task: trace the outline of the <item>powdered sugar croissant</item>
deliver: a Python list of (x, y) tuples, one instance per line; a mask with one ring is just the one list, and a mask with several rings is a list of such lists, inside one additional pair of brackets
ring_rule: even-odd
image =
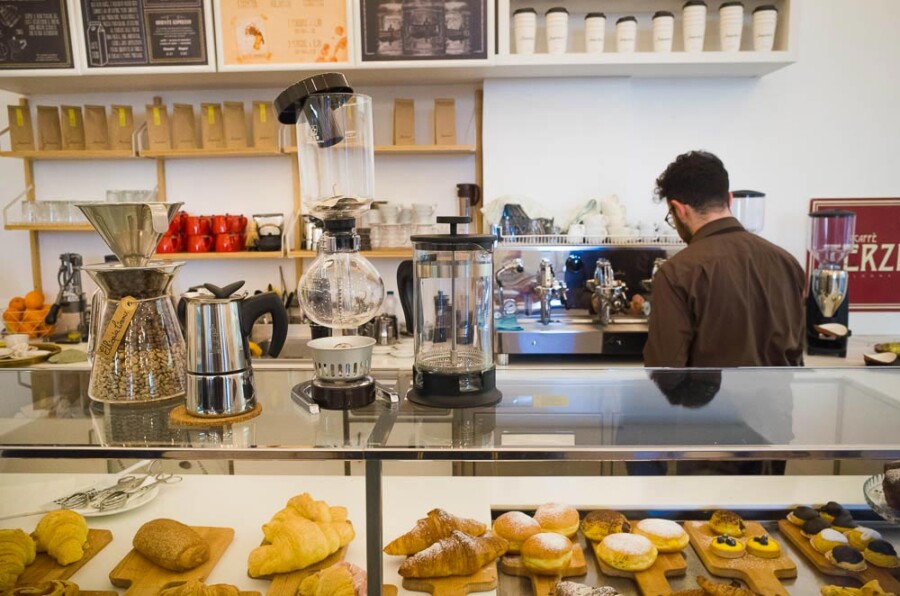
[(449, 537), (454, 530), (459, 530), (470, 536), (480, 536), (486, 532), (486, 525), (472, 519), (458, 517), (449, 513), (442, 509), (434, 509), (429, 511), (426, 517), (417, 521), (413, 529), (388, 544), (384, 549), (385, 553), (391, 555), (411, 555), (421, 551), (442, 539)]
[(449, 537), (443, 539), (405, 560), (399, 567), (399, 573), (402, 577), (423, 578), (445, 577), (458, 575), (464, 576), (473, 574), (508, 551), (508, 543), (505, 539), (490, 535), (483, 537), (473, 537), (454, 529)]

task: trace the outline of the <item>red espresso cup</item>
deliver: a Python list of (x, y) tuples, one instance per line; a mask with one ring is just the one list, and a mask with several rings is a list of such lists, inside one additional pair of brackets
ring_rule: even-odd
[(213, 246), (213, 237), (209, 235), (187, 235), (186, 246), (187, 252), (194, 253), (202, 253), (209, 252)]
[(227, 224), (228, 232), (234, 234), (243, 234), (245, 231), (247, 223), (247, 218), (242, 215), (227, 215)]
[(243, 249), (243, 242), (240, 234), (218, 234), (215, 239), (215, 252), (236, 252)]
[(166, 233), (160, 240), (157, 246), (156, 253), (169, 254), (179, 252), (182, 248), (183, 244), (180, 234), (172, 234)]
[(216, 235), (228, 233), (228, 215), (213, 215), (212, 218), (211, 233)]
[(204, 236), (210, 234), (210, 220), (208, 217), (198, 216), (186, 216), (184, 224), (184, 233), (188, 236)]

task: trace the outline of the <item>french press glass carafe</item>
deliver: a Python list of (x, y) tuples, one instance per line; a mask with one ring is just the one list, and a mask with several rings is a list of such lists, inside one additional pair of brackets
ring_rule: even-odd
[(495, 387), (495, 368), (493, 362), (493, 325), (492, 298), (494, 237), (490, 235), (459, 234), (455, 227), (472, 221), (467, 217), (437, 217), (438, 223), (450, 224), (451, 234), (412, 236), (414, 270), (415, 346), (414, 383), (407, 397), (415, 403), (439, 407), (470, 407), (491, 405), (499, 401), (502, 395)]

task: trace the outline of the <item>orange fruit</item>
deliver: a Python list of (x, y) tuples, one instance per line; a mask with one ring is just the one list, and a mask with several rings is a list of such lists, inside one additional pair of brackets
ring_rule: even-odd
[(26, 306), (25, 300), (21, 297), (15, 297), (10, 300), (9, 305), (9, 310), (14, 311), (20, 312), (25, 310)]
[(42, 310), (35, 310), (29, 309), (25, 311), (22, 321), (29, 322), (42, 322), (47, 314)]
[(27, 293), (24, 300), (27, 309), (39, 309), (43, 306), (44, 302), (44, 297), (43, 293), (37, 290), (32, 291)]
[(38, 322), (21, 322), (18, 327), (18, 332), (23, 333), (30, 334), (34, 332), (38, 325)]

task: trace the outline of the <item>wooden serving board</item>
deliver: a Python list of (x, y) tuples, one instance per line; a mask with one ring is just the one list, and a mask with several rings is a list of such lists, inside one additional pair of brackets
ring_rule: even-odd
[(600, 542), (591, 541), (597, 562), (603, 574), (612, 577), (619, 577), (631, 579), (637, 585), (640, 592), (643, 596), (661, 596), (671, 594), (673, 590), (668, 582), (667, 577), (680, 577), (686, 575), (687, 565), (684, 555), (680, 552), (672, 553), (659, 553), (655, 562), (647, 569), (643, 571), (625, 571), (616, 569), (609, 566), (601, 560), (597, 551)]
[(210, 546), (210, 556), (208, 561), (194, 569), (181, 572), (167, 570), (151, 562), (135, 550), (130, 551), (109, 574), (109, 578), (114, 587), (127, 588), (126, 596), (155, 596), (163, 589), (179, 585), (192, 580), (205, 581), (234, 538), (234, 530), (230, 528), (204, 527), (191, 526)]
[(112, 541), (113, 536), (109, 530), (97, 529), (89, 529), (84, 555), (80, 560), (65, 566), (58, 564), (54, 558), (46, 553), (37, 553), (35, 560), (32, 564), (28, 566), (18, 580), (16, 586), (22, 586), (33, 585), (44, 581), (55, 580), (66, 580), (70, 578), (101, 550)]
[(587, 575), (587, 567), (583, 550), (580, 544), (574, 543), (572, 551), (572, 557), (569, 567), (559, 575), (542, 575), (536, 574), (524, 566), (520, 555), (511, 555), (503, 556), (500, 561), (500, 570), (508, 575), (529, 577), (532, 585), (534, 596), (550, 596), (555, 594), (556, 585), (564, 578)]
[(342, 561), (344, 559), (347, 549), (346, 545), (325, 559), (319, 562), (302, 569), (288, 573), (281, 573), (256, 579), (271, 579), (271, 584), (267, 592), (267, 596), (296, 596), (300, 585), (306, 578), (318, 571), (322, 570)]
[(412, 591), (424, 592), (440, 596), (463, 596), (470, 593), (489, 591), (497, 588), (498, 580), (496, 562), (491, 562), (472, 575), (466, 576), (455, 576), (440, 578), (404, 578), (402, 584), (405, 589)]
[(382, 596), (398, 596), (398, 588), (392, 584), (384, 584), (383, 587)]
[(800, 528), (786, 520), (779, 520), (778, 525), (780, 532), (822, 573), (826, 575), (851, 577), (863, 584), (876, 579), (886, 592), (900, 593), (900, 581), (893, 574), (891, 570), (878, 567), (868, 563), (865, 570), (858, 572), (843, 569), (831, 563), (824, 555), (813, 548), (809, 539), (802, 535)]
[[(731, 559), (720, 557), (712, 551), (710, 545), (717, 536), (710, 528), (707, 521), (687, 521), (684, 526), (690, 537), (691, 544), (709, 573), (716, 576), (743, 580), (754, 592), (768, 596), (785, 596), (789, 594), (779, 579), (797, 577), (797, 567), (788, 555), (786, 550), (783, 546), (779, 558), (766, 559), (754, 556), (747, 552), (740, 558)], [(745, 531), (744, 536), (738, 539), (746, 544), (751, 537), (769, 534), (758, 522), (744, 521)]]

